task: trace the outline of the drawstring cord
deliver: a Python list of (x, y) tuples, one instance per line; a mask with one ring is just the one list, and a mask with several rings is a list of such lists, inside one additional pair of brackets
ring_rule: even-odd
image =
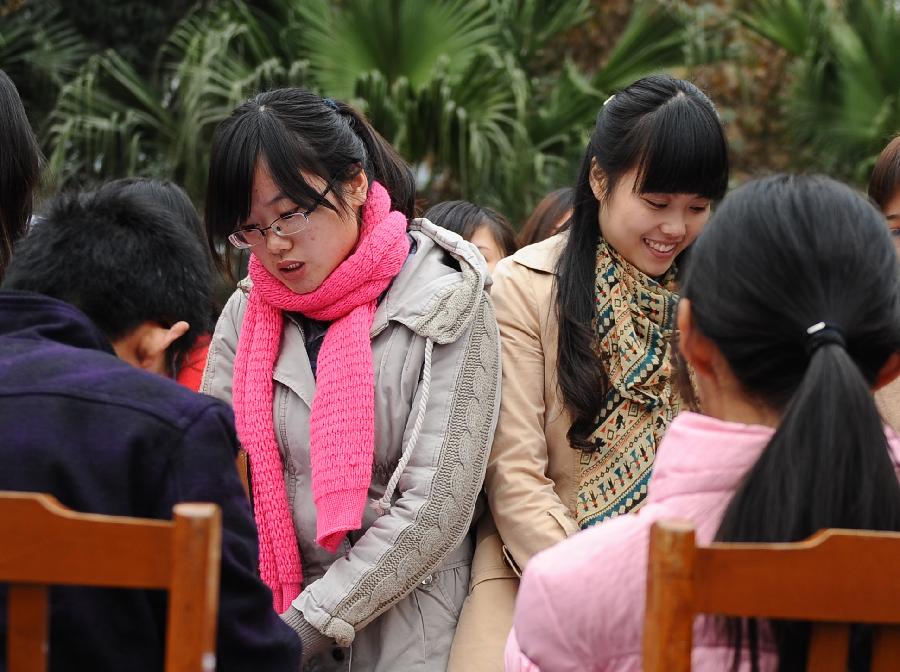
[(429, 337), (426, 341), (423, 371), (421, 386), (422, 391), (415, 423), (401, 457), (386, 487), (385, 493), (381, 499), (372, 503), (373, 508), (383, 515), (388, 512), (392, 505), (391, 501), (402, 473), (405, 469), (410, 459), (417, 442), (423, 424), (430, 391), (433, 342)]

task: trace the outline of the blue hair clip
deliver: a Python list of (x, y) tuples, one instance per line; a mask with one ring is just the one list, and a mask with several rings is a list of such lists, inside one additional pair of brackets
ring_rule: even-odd
[(324, 98), (323, 101), (326, 105), (336, 112), (340, 112), (337, 104), (333, 99), (329, 98)]

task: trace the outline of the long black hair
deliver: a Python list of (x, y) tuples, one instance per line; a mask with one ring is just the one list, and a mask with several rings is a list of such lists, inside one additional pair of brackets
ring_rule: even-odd
[(2, 280), (16, 241), (23, 236), (32, 213), (34, 194), (39, 184), (42, 155), (17, 90), (8, 76), (0, 69), (0, 168), (0, 280)]
[(606, 390), (605, 374), (592, 348), (596, 249), (600, 238), (599, 203), (591, 188), (590, 175), (593, 160), (606, 176), (606, 197), (611, 194), (622, 175), (637, 168), (636, 192), (687, 193), (718, 200), (724, 194), (728, 183), (728, 152), (723, 127), (712, 103), (706, 95), (691, 83), (666, 76), (656, 75), (639, 80), (613, 96), (600, 110), (592, 136), (582, 161), (575, 190), (574, 207), (568, 240), (557, 263), (556, 301), (559, 324), (558, 380), (564, 402), (574, 421), (567, 437), (574, 448), (591, 448), (588, 438)]
[[(715, 539), (733, 542), (787, 542), (800, 540), (823, 528), (900, 530), (900, 493), (881, 419), (870, 390), (889, 357), (900, 350), (900, 269), (884, 219), (864, 197), (830, 178), (780, 175), (749, 183), (727, 197), (695, 244), (682, 295), (690, 300), (695, 327), (718, 347), (744, 391), (763, 406), (781, 414), (781, 421), (771, 440), (730, 501)], [(803, 625), (774, 622), (772, 628), (779, 649), (781, 669), (804, 669), (809, 632)], [(742, 627), (732, 627), (733, 645), (740, 656)]]
[(205, 211), (208, 245), (215, 255), (218, 243), (248, 218), (251, 207), (254, 172), (259, 161), (264, 161), (274, 182), (287, 197), (301, 207), (317, 205), (334, 209), (303, 177), (302, 171), (320, 176), (330, 184), (340, 204), (345, 205), (340, 183), (349, 180), (362, 168), (370, 180), (377, 180), (386, 188), (392, 198), (392, 209), (401, 211), (409, 218), (414, 215), (415, 182), (410, 169), (392, 147), (378, 134), (361, 114), (345, 103), (323, 98), (303, 88), (286, 88), (261, 93), (236, 108), (230, 116), (217, 127), (212, 145)]

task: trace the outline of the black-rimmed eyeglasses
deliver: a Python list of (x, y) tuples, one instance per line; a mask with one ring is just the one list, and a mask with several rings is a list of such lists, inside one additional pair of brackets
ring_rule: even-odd
[(265, 241), (267, 231), (271, 229), (278, 237), (285, 237), (295, 235), (308, 228), (310, 215), (325, 201), (325, 197), (332, 187), (330, 183), (318, 197), (316, 203), (310, 208), (306, 210), (299, 210), (282, 215), (271, 222), (269, 226), (263, 228), (257, 227), (250, 227), (238, 229), (228, 236), (229, 242), (238, 249), (246, 249), (257, 245)]

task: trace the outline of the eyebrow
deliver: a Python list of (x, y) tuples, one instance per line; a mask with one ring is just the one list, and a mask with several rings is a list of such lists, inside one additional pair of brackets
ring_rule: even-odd
[(280, 192), (270, 200), (266, 205), (266, 207), (272, 206), (272, 205), (288, 198), (283, 192)]
[(712, 201), (713, 199), (707, 196), (704, 196), (700, 194), (693, 194), (678, 192), (634, 192), (643, 197), (663, 197), (686, 196), (691, 197), (691, 200), (701, 200)]

